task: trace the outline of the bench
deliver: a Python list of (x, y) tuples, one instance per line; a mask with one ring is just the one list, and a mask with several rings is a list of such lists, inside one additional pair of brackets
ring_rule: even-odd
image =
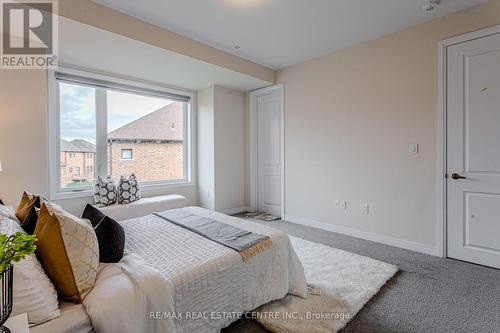
[(156, 212), (160, 212), (178, 208), (182, 208), (186, 206), (186, 197), (179, 195), (163, 195), (161, 196), (157, 196), (145, 198), (141, 198), (140, 200), (127, 204), (115, 204), (98, 209), (108, 216), (117, 221), (121, 221), (144, 216)]

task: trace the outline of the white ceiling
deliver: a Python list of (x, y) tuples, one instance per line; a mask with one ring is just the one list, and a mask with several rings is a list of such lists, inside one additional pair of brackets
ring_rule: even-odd
[[(313, 58), (365, 41), (450, 13), (485, 2), (487, 0), (442, 0), (442, 6), (431, 12), (422, 11), (422, 5), (428, 0), (140, 0), (94, 0), (94, 1), (159, 26), (274, 69), (278, 69)], [(234, 49), (235, 44), (241, 46), (239, 50)]]
[(224, 68), (185, 56), (107, 31), (64, 18), (59, 17), (59, 62), (66, 65), (87, 68), (92, 70), (114, 74), (191, 90), (198, 90), (213, 85), (218, 85), (242, 91), (247, 91), (266, 86), (273, 83), (268, 82)]

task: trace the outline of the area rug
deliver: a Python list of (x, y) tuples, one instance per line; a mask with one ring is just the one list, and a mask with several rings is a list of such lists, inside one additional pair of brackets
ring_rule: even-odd
[(281, 217), (277, 216), (267, 213), (261, 212), (250, 212), (245, 214), (245, 217), (249, 218), (253, 218), (258, 219), (269, 222), (279, 220), (280, 218)]
[(345, 326), (398, 270), (396, 266), (366, 257), (294, 237), (290, 237), (293, 247), (303, 264), (310, 291), (307, 300), (289, 294), (283, 299), (267, 304), (258, 309), (256, 315), (256, 320), (273, 333), (329, 333), (336, 332)]

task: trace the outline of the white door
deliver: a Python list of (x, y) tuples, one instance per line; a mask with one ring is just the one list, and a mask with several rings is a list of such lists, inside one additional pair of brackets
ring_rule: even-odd
[(500, 34), (496, 34), (448, 47), (447, 72), (447, 194), (447, 214), (448, 256), (454, 258), (493, 267), (500, 268)]
[(281, 183), (282, 158), (281, 150), (282, 130), (283, 126), (281, 112), (282, 105), (281, 94), (281, 90), (279, 89), (267, 94), (257, 96), (257, 129), (258, 145), (257, 149), (258, 171), (258, 205), (259, 211), (269, 213), (277, 216), (281, 216), (281, 205), (282, 201), (281, 194)]

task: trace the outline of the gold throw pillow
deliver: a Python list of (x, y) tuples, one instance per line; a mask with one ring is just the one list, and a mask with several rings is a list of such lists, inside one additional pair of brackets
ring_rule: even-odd
[(22, 224), (29, 213), (33, 207), (39, 207), (40, 205), (40, 197), (35, 195), (32, 195), (24, 191), (21, 200), (16, 209), (15, 214), (19, 222)]
[(94, 285), (99, 263), (99, 249), (96, 235), (89, 221), (84, 219), (78, 218), (49, 204), (43, 203), (40, 212), (37, 225), (34, 233), (38, 240), (36, 254), (61, 297), (65, 300), (80, 304)]

